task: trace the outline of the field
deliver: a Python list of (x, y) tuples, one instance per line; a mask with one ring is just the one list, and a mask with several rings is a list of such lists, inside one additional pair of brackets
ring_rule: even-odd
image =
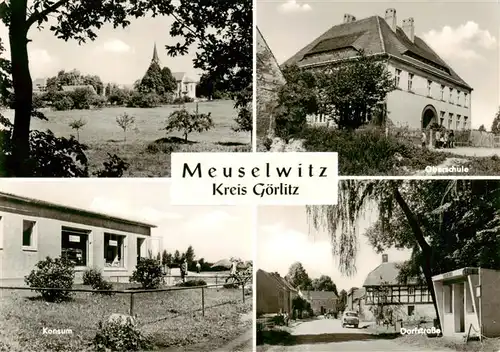
[[(250, 133), (232, 131), (238, 111), (233, 108), (233, 101), (222, 101), (202, 102), (198, 103), (199, 113), (206, 113), (210, 112), (215, 125), (213, 129), (199, 134), (194, 132), (188, 136), (189, 142), (184, 144), (179, 141), (180, 133), (174, 132), (167, 134), (161, 129), (165, 126), (168, 116), (174, 111), (181, 108), (176, 105), (171, 105), (145, 109), (118, 107), (111, 107), (95, 110), (43, 111), (49, 121), (42, 121), (38, 119), (32, 119), (31, 129), (44, 131), (50, 129), (57, 137), (68, 137), (77, 133), (69, 127), (71, 121), (82, 119), (88, 123), (79, 131), (79, 141), (89, 146), (87, 153), (91, 172), (102, 166), (102, 162), (106, 160), (108, 153), (117, 155), (128, 162), (130, 167), (123, 176), (130, 177), (170, 177), (170, 152), (236, 152), (251, 151)], [(126, 142), (124, 138), (124, 132), (116, 122), (116, 117), (124, 113), (135, 116), (135, 124), (127, 131)], [(189, 111), (194, 111), (197, 103), (189, 103), (185, 105)], [(13, 120), (13, 111), (8, 110), (1, 113)]]
[[(90, 344), (96, 333), (99, 321), (104, 321), (113, 313), (127, 314), (130, 306), (130, 294), (118, 294), (112, 297), (101, 296), (88, 293), (76, 293), (72, 301), (57, 304), (44, 302), (28, 291), (3, 291), (0, 300), (0, 351), (39, 351), (54, 350), (75, 351), (90, 350)], [(241, 290), (221, 289), (217, 290), (208, 288), (205, 292), (205, 317), (201, 311), (201, 290), (197, 289), (167, 292), (135, 294), (134, 314), (137, 314), (137, 320), (141, 331), (151, 337), (156, 348), (165, 351), (175, 348), (188, 350), (194, 346), (207, 345), (217, 348), (236, 338), (251, 327), (251, 322), (243, 321), (241, 316), (251, 312), (251, 296), (244, 305), (241, 300)], [(71, 329), (71, 334), (52, 335), (43, 333), (44, 329)]]

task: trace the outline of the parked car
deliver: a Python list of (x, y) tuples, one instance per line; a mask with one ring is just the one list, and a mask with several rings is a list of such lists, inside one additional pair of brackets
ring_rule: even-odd
[(357, 312), (351, 311), (345, 311), (342, 316), (341, 323), (343, 328), (347, 326), (353, 326), (354, 328), (358, 328), (359, 324), (359, 317)]

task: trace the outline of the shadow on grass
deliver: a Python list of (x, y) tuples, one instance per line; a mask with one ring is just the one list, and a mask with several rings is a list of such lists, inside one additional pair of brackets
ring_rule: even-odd
[(194, 144), (198, 143), (197, 141), (185, 140), (184, 138), (174, 137), (176, 136), (172, 136), (170, 137), (166, 137), (155, 140), (153, 143), (158, 144), (164, 144), (168, 143), (175, 144)]
[(248, 143), (234, 142), (216, 142), (216, 144), (223, 146), (244, 146), (248, 145)]
[(264, 331), (258, 332), (257, 340), (257, 344), (280, 345), (299, 345), (325, 343), (337, 343), (351, 341), (360, 341), (386, 339), (395, 339), (401, 335), (398, 333), (371, 334), (367, 333), (347, 333), (325, 334), (299, 335), (291, 335), (289, 332), (276, 330), (270, 330), (268, 331)]
[(105, 142), (114, 143), (119, 143), (124, 142), (124, 140), (120, 140), (110, 139)]

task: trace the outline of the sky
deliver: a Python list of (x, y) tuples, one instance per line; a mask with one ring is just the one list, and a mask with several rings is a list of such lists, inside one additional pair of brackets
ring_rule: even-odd
[(232, 257), (238, 257), (244, 260), (253, 260), (254, 208), (239, 206), (170, 206), (170, 179), (148, 179), (70, 180), (0, 179), (0, 192), (4, 192), (105, 214), (148, 223), (158, 227), (152, 230), (152, 236), (161, 238), (162, 247), (171, 253), (177, 249), (182, 253), (189, 245), (193, 246), (197, 258), (205, 258), (209, 263)]
[[(33, 79), (55, 76), (58, 71), (77, 69), (83, 74), (99, 75), (104, 83), (112, 83), (128, 85), (143, 77), (152, 59), (154, 45), (156, 41), (161, 66), (168, 66), (172, 72), (185, 72), (194, 79), (199, 77), (200, 71), (193, 68), (192, 60), (195, 56), (196, 45), (192, 46), (190, 52), (184, 56), (174, 57), (169, 57), (164, 45), (173, 45), (178, 42), (177, 38), (170, 37), (169, 32), (173, 19), (169, 17), (148, 18), (131, 19), (131, 24), (125, 29), (119, 28), (115, 29), (110, 25), (105, 25), (97, 32), (98, 37), (94, 42), (90, 41), (80, 46), (75, 40), (64, 41), (55, 37), (49, 29), (50, 25), (46, 25), (44, 29), (38, 30), (34, 25), (27, 36), (32, 40), (28, 45), (31, 75)], [(8, 49), (8, 29), (0, 22), (0, 36)], [(10, 50), (6, 54), (10, 59)]]
[[(359, 231), (358, 249), (356, 263), (356, 273), (350, 277), (342, 275), (338, 269), (338, 263), (332, 254), (329, 237), (326, 233), (318, 233), (309, 230), (305, 206), (263, 206), (258, 208), (257, 250), (256, 267), (269, 272), (277, 272), (283, 277), (287, 274), (289, 267), (296, 262), (301, 262), (311, 279), (318, 278), (322, 275), (328, 275), (336, 285), (339, 291), (343, 289), (347, 290), (353, 287), (361, 287), (367, 275), (382, 262), (382, 254), (377, 254), (368, 242), (363, 233), (376, 219), (376, 213), (368, 213), (357, 224)], [(407, 250), (398, 250), (394, 248), (383, 253), (388, 254), (389, 261), (404, 261), (409, 259), (411, 252)]]
[(359, 1), (341, 2), (337, 1), (289, 0), (274, 1), (264, 0), (257, 0), (257, 25), (280, 65), (331, 27), (342, 23), (344, 14), (348, 13), (360, 19), (376, 15), (383, 17), (387, 8), (395, 8), (399, 27), (404, 19), (413, 17), (415, 22), (415, 34), (423, 39), (473, 88), (471, 105), (472, 113), (472, 128), (478, 128), (482, 123), (489, 130), (500, 102), (499, 80), (499, 32), (500, 4), (495, 0), (487, 2), (472, 2), (458, 1), (454, 2), (398, 1), (388, 2), (370, 1)]

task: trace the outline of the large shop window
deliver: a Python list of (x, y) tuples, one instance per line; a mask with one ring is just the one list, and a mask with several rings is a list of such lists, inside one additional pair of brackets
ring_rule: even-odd
[(90, 231), (86, 230), (62, 227), (62, 246), (61, 255), (66, 258), (73, 262), (75, 266), (88, 266), (88, 252), (89, 235)]
[(125, 236), (113, 234), (107, 234), (107, 232), (104, 236), (104, 245), (105, 267), (124, 267), (124, 248)]

